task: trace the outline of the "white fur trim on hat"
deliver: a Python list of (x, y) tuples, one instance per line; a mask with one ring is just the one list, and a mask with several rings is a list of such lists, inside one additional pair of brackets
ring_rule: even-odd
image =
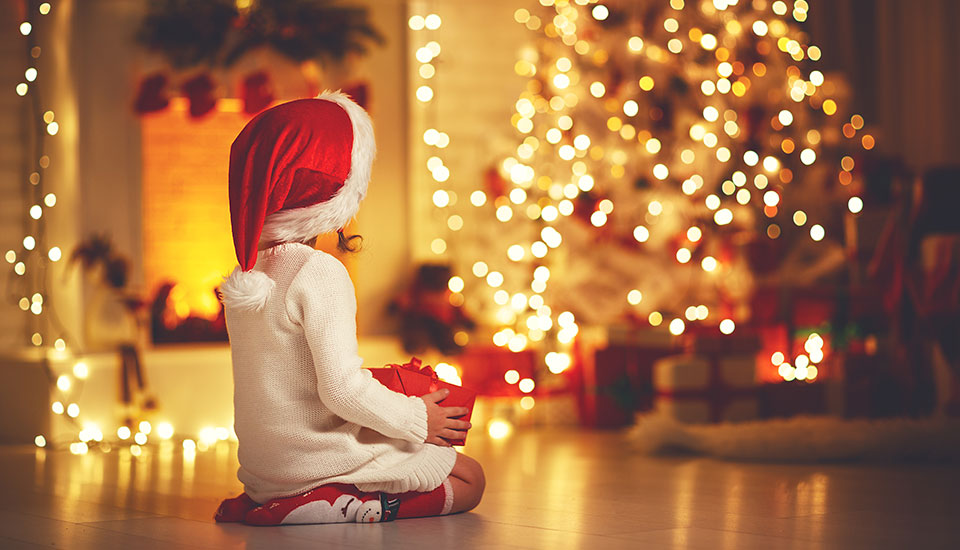
[(353, 131), (353, 140), (351, 152), (351, 168), (342, 188), (329, 200), (318, 204), (295, 209), (279, 211), (270, 215), (265, 219), (260, 242), (281, 242), (304, 241), (321, 234), (333, 232), (343, 228), (356, 215), (360, 203), (366, 194), (371, 173), (372, 164), (376, 151), (376, 147), (372, 123), (367, 112), (339, 90), (334, 92), (325, 91), (316, 98), (334, 102), (341, 106), (346, 112), (351, 122)]
[(262, 310), (276, 285), (274, 281), (267, 275), (260, 271), (253, 270), (244, 272), (238, 265), (230, 275), (226, 277), (220, 287), (221, 300), (225, 308), (237, 309), (247, 311), (258, 311)]

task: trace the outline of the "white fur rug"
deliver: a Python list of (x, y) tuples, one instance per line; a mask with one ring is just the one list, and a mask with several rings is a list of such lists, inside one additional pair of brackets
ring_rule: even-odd
[(630, 440), (637, 450), (647, 453), (691, 453), (736, 460), (787, 462), (850, 461), (913, 461), (960, 462), (960, 419), (953, 418), (852, 420), (829, 417), (801, 417), (760, 421), (706, 425), (681, 424), (661, 414), (638, 415), (636, 424), (629, 432)]

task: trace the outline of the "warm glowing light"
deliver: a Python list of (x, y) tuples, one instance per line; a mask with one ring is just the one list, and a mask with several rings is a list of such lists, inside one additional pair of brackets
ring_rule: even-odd
[(520, 401), (520, 405), (523, 410), (531, 410), (535, 405), (535, 399), (531, 396), (523, 396)]
[(683, 319), (676, 318), (670, 321), (668, 328), (671, 334), (675, 335), (679, 335), (683, 333), (685, 329), (685, 325)]
[(75, 442), (70, 444), (69, 449), (71, 454), (78, 455), (86, 454), (89, 449), (87, 443), (83, 442)]
[(56, 401), (52, 403), (51, 408), (54, 413), (60, 415), (58, 414), (63, 414), (65, 412), (65, 408), (63, 404), (59, 401)]
[(569, 368), (572, 363), (572, 359), (569, 354), (560, 352), (548, 352), (545, 357), (545, 362), (548, 368), (551, 373), (558, 374)]
[(32, 30), (32, 26), (30, 22), (22, 22), (19, 27), (20, 33), (24, 36), (26, 36), (30, 34)]
[(650, 234), (648, 229), (643, 226), (636, 226), (633, 232), (634, 238), (639, 242), (646, 242), (649, 238)]
[(448, 284), (448, 288), (453, 292), (461, 292), (464, 288), (465, 284), (463, 279), (458, 276), (454, 276), (449, 279)]
[(604, 84), (598, 81), (594, 81), (596, 82), (591, 83), (589, 90), (590, 90), (591, 95), (597, 98), (603, 97), (605, 93), (605, 88)]
[(823, 102), (822, 109), (826, 115), (831, 115), (835, 114), (837, 110), (837, 106), (836, 102), (832, 99), (828, 99)]
[(122, 440), (126, 440), (131, 437), (132, 433), (129, 427), (125, 426), (118, 427), (117, 434), (118, 438)]
[(76, 418), (79, 414), (79, 407), (76, 403), (72, 403), (67, 406), (66, 412), (68, 416), (72, 418)]
[(470, 200), (473, 205), (477, 207), (483, 206), (486, 202), (486, 194), (482, 191), (477, 190), (471, 193)]
[(509, 436), (512, 431), (512, 426), (509, 422), (502, 420), (491, 420), (488, 425), (488, 433), (491, 438), (496, 439), (503, 439)]
[(212, 427), (203, 427), (198, 434), (199, 438), (199, 442), (203, 444), (208, 446), (216, 443), (218, 440), (216, 428)]
[(665, 180), (669, 175), (669, 170), (665, 164), (660, 163), (655, 165), (653, 169), (653, 175), (659, 180)]
[(48, 252), (48, 257), (51, 261), (55, 262), (60, 260), (62, 256), (61, 248), (57, 247), (52, 247)]
[(165, 440), (171, 439), (174, 433), (174, 427), (168, 422), (161, 422), (157, 424), (157, 435), (160, 439)]
[(717, 269), (718, 264), (717, 260), (711, 256), (707, 256), (702, 259), (701, 264), (702, 269), (708, 272), (712, 272)]
[(56, 385), (61, 391), (66, 392), (70, 390), (71, 386), (71, 382), (69, 377), (65, 375), (60, 375), (57, 380)]
[(820, 224), (816, 224), (811, 227), (810, 232), (811, 238), (815, 241), (821, 241), (825, 236), (825, 230)]
[(732, 222), (733, 218), (733, 214), (732, 211), (726, 208), (722, 208), (724, 209), (717, 210), (714, 216), (714, 220), (717, 225), (726, 225)]
[(852, 196), (848, 201), (848, 208), (850, 212), (855, 214), (861, 212), (863, 208), (863, 202), (861, 198), (856, 196)]
[(704, 34), (700, 40), (700, 46), (706, 50), (714, 50), (717, 45), (717, 39), (714, 35), (710, 34)]
[(535, 383), (533, 379), (529, 378), (525, 378), (520, 380), (518, 384), (520, 391), (524, 393), (528, 393), (532, 392), (535, 387)]
[(642, 294), (638, 289), (633, 289), (628, 292), (627, 296), (627, 300), (630, 305), (635, 305), (639, 304), (642, 300)]
[(442, 21), (440, 17), (436, 14), (428, 14), (424, 19), (424, 25), (427, 29), (432, 30), (438, 29), (441, 25)]
[(35, 445), (39, 448), (41, 448), (45, 447), (47, 443), (45, 437), (42, 435), (37, 435), (34, 440)]
[(720, 322), (719, 327), (721, 333), (728, 335), (734, 332), (735, 328), (735, 322), (730, 319), (725, 319)]
[(436, 365), (434, 369), (439, 379), (445, 382), (457, 385), (462, 383), (459, 372), (456, 367), (447, 363), (441, 362)]
[(146, 434), (141, 432), (137, 432), (134, 436), (134, 440), (137, 445), (145, 445), (149, 439)]

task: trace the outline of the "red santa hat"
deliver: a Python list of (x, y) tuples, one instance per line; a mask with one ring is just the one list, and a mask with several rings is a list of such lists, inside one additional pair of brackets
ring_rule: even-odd
[(356, 214), (360, 203), (366, 194), (376, 148), (371, 121), (364, 109), (340, 92), (324, 92), (314, 99), (295, 100), (266, 110), (251, 120), (232, 143), (229, 170), (229, 196), (234, 247), (239, 265), (220, 287), (225, 307), (260, 310), (276, 284), (265, 274), (254, 270), (260, 243), (299, 242), (343, 228)]

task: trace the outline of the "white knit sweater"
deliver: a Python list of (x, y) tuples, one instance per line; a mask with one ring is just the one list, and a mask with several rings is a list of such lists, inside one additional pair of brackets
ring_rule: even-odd
[(235, 430), (239, 440), (239, 478), (249, 496), (257, 502), (297, 494), (321, 484), (337, 482), (354, 484), (363, 491), (381, 490), (393, 493), (434, 490), (448, 477), (456, 458), (456, 450), (423, 443), (427, 435), (426, 407), (420, 398), (405, 396), (383, 387), (362, 365), (357, 348), (355, 291), (344, 266), (334, 257), (302, 244), (288, 243), (260, 252), (255, 268), (277, 283), (261, 311), (226, 308), (226, 318), (231, 345), (234, 376)]

